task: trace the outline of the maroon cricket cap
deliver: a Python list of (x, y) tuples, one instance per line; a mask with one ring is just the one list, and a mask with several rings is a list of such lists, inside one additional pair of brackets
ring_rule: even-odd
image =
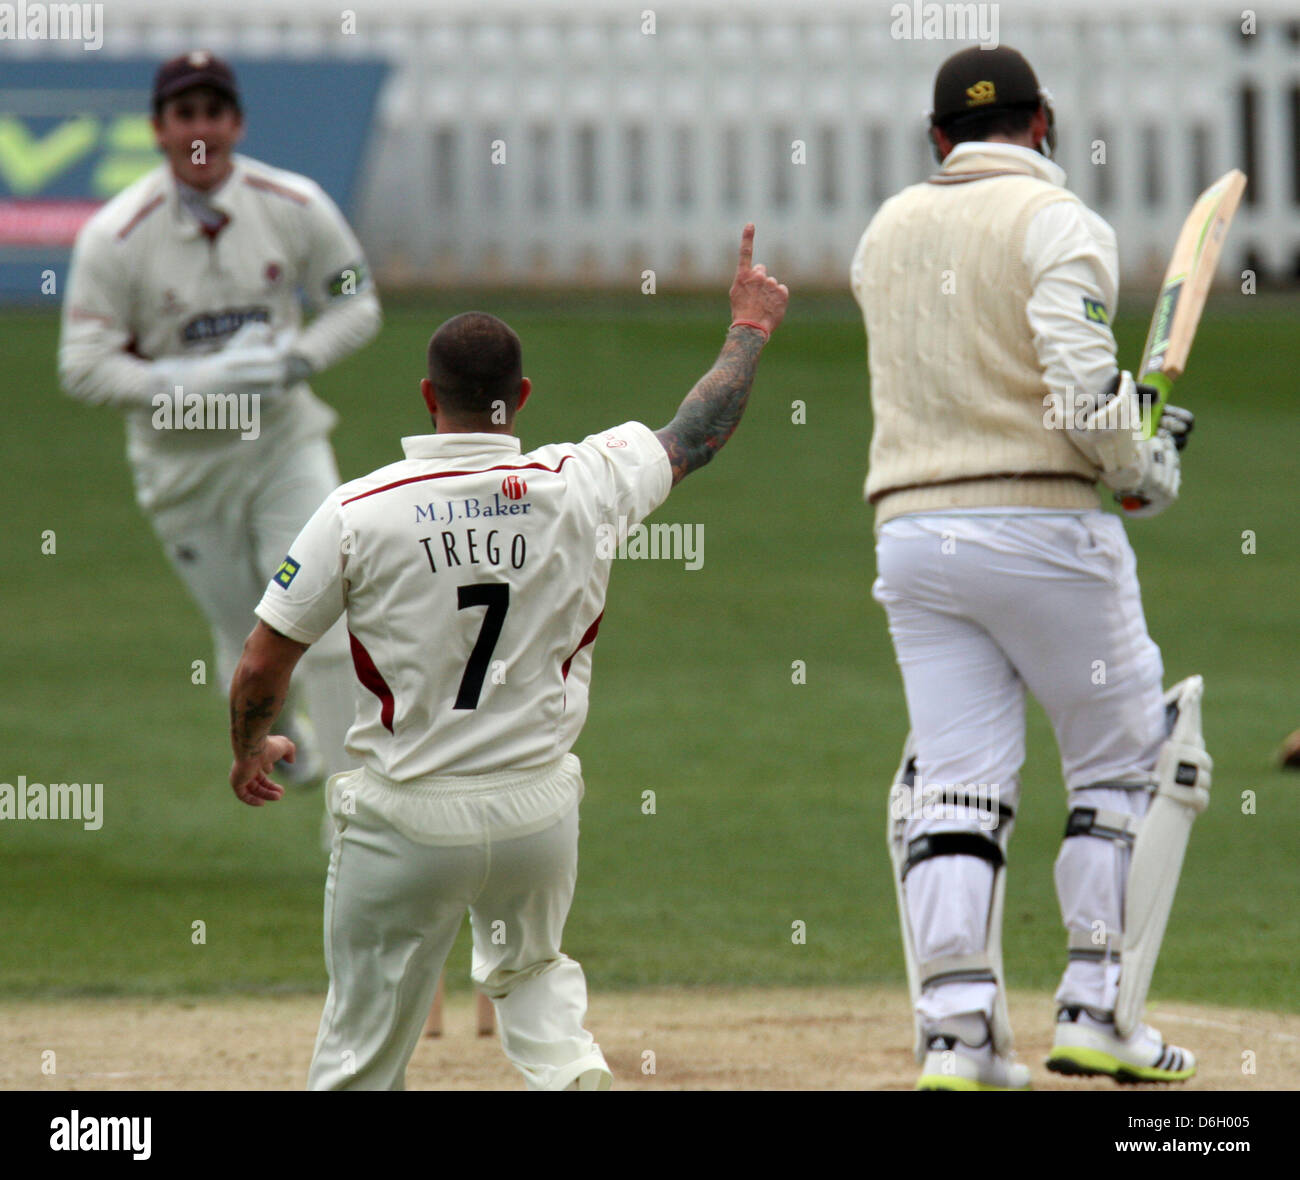
[(201, 86), (209, 87), (229, 98), (238, 110), (241, 106), (234, 72), (227, 62), (206, 50), (197, 50), (168, 60), (160, 66), (155, 77), (152, 100), (153, 108), (156, 115), (167, 100), (184, 91)]

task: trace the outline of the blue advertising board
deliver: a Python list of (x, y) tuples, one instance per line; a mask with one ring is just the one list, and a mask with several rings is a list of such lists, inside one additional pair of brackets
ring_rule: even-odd
[[(72, 240), (79, 225), (103, 202), (161, 163), (150, 120), (150, 96), (157, 59), (101, 59), (0, 59), (0, 301), (42, 301), (42, 274), (52, 270), (60, 294)], [(241, 94), (246, 129), (239, 153), (312, 177), (348, 213), (351, 209), (378, 95), (389, 66), (378, 60), (298, 60), (231, 57)]]

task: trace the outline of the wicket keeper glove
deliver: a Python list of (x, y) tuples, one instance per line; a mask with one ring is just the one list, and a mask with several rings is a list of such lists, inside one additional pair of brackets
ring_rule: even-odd
[(205, 397), (214, 394), (247, 394), (270, 395), (283, 389), (287, 364), (283, 347), (275, 344), (269, 326), (251, 321), (240, 328), (220, 352), (192, 357), (163, 358), (154, 362), (153, 369), (161, 392), (169, 394), (178, 386), (187, 394), (193, 393)]
[(293, 329), (285, 329), (276, 335), (273, 342), (284, 358), (284, 385), (287, 389), (306, 380), (316, 371), (313, 365), (297, 348), (300, 332)]

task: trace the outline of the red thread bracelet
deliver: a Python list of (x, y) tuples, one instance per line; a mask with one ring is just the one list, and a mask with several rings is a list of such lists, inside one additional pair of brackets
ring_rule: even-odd
[(730, 325), (729, 330), (738, 326), (744, 326), (753, 328), (759, 331), (763, 334), (765, 340), (770, 339), (770, 333), (761, 325), (753, 321), (745, 320), (736, 320)]

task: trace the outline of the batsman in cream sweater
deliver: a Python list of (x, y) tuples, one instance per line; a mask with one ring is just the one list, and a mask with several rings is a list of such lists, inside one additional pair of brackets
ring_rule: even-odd
[(961, 51), (937, 74), (931, 135), (942, 170), (884, 203), (860, 240), (851, 281), (867, 329), (874, 428), (865, 496), (875, 509), (878, 569), (874, 595), (886, 610), (907, 699), (911, 731), (890, 800), (890, 844), (916, 1022), (919, 1089), (1025, 1089), (1030, 1071), (1014, 1061), (1000, 946), (1005, 861), (1019, 800), (1027, 689), (1042, 703), (1056, 731), (1070, 808), (1055, 881), (1069, 943), (1050, 1069), (1127, 1080), (1180, 1081), (1195, 1073), (1193, 1054), (1167, 1043), (1140, 1019), (1190, 826), (1189, 808), (1168, 802), (1191, 766), (1209, 777), (1199, 721), (1199, 677), (1163, 693), (1161, 655), (1146, 630), (1133, 556), (1120, 516), (1102, 511), (1098, 484), (1124, 497), (1128, 515), (1152, 516), (1175, 502), (1191, 414), (1170, 406), (1154, 438), (1140, 437), (1140, 387), (1117, 369), (1110, 319), (1116, 304), (1118, 269), (1114, 231), (1064, 187), (1064, 172), (1048, 158), (1054, 135), (1051, 107), (1024, 57), (1006, 48)]

